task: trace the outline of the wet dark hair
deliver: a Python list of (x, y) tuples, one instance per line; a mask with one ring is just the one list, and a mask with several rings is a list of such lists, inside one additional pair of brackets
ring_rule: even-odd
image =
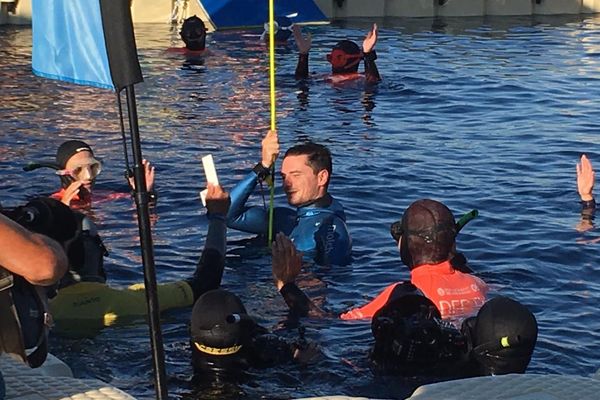
[(329, 179), (326, 185), (328, 185), (331, 178), (332, 170), (332, 157), (329, 149), (325, 146), (310, 141), (305, 143), (293, 146), (287, 150), (284, 156), (284, 159), (289, 156), (308, 155), (308, 164), (316, 175), (320, 170), (327, 170), (329, 174)]
[(453, 255), (456, 233), (455, 221), (451, 211), (443, 204), (434, 200), (422, 199), (412, 203), (404, 213), (401, 222), (402, 237), (401, 242), (401, 253), (402, 261), (411, 269), (422, 264), (436, 264), (451, 259)]
[(181, 38), (189, 50), (196, 51), (205, 50), (206, 31), (206, 27), (203, 21), (195, 15), (194, 16), (187, 18), (183, 23), (180, 33)]

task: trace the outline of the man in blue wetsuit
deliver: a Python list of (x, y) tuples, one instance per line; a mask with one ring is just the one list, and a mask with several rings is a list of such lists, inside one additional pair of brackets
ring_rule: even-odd
[[(291, 147), (285, 154), (281, 169), (281, 178), (288, 202), (294, 209), (287, 207), (275, 207), (273, 233), (282, 232), (292, 239), (297, 249), (302, 252), (306, 258), (314, 260), (319, 265), (337, 264), (344, 265), (351, 261), (351, 240), (345, 223), (346, 219), (343, 206), (327, 192), (332, 172), (332, 163), (331, 154), (325, 146), (310, 142)], [(268, 211), (262, 207), (245, 207), (247, 200), (259, 181), (266, 179), (270, 173), (270, 168), (279, 153), (278, 133), (270, 130), (262, 141), (262, 158), (249, 175), (231, 191), (231, 205), (227, 218), (228, 227), (247, 232), (265, 235), (268, 231)]]

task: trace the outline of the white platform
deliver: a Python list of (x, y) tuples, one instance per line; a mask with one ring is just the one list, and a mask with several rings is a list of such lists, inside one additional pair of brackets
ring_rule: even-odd
[(102, 381), (93, 379), (79, 379), (73, 378), (69, 367), (57, 358), (51, 356), (42, 367), (33, 369), (4, 354), (0, 358), (0, 369), (3, 375), (6, 387), (6, 400), (57, 400), (61, 399), (84, 400), (89, 399), (100, 400), (107, 399), (118, 400), (135, 398), (120, 390)]
[(562, 400), (567, 399), (590, 400), (600, 400), (600, 380), (595, 377), (586, 377), (563, 375), (509, 374), (511, 375), (478, 377), (426, 385), (417, 388), (409, 400), (416, 400), (509, 400)]

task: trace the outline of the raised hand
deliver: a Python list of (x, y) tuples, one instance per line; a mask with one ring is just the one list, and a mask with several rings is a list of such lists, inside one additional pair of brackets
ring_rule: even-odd
[(207, 186), (206, 202), (206, 206), (209, 214), (214, 215), (216, 214), (225, 216), (228, 212), (231, 201), (230, 197), (228, 192), (224, 191), (220, 185), (214, 185), (210, 183)]
[[(150, 192), (153, 190), (155, 175), (155, 169), (148, 160), (145, 159), (141, 162), (144, 169), (146, 183), (147, 191)], [(135, 184), (134, 177), (128, 178), (131, 188), (135, 191)]]
[(312, 41), (312, 37), (310, 33), (306, 37), (303, 37), (300, 26), (294, 24), (292, 28), (293, 35), (300, 54), (308, 54), (311, 47)]
[(374, 48), (377, 41), (378, 33), (378, 29), (377, 24), (373, 24), (373, 25), (372, 29), (368, 32), (363, 42), (363, 53), (367, 53), (371, 52)]
[(76, 197), (83, 188), (82, 189), (83, 182), (81, 181), (74, 181), (66, 188), (60, 200), (64, 205), (70, 206), (71, 201)]
[(269, 130), (265, 137), (263, 138), (262, 143), (262, 157), (261, 162), (264, 167), (269, 168), (275, 161), (279, 153), (279, 147), (278, 136), (277, 131)]
[(595, 179), (595, 173), (591, 163), (585, 154), (581, 156), (580, 164), (579, 162), (576, 167), (577, 173), (577, 183), (578, 191), (582, 201), (591, 201), (593, 198), (593, 190)]
[(272, 272), (275, 284), (279, 290), (287, 283), (294, 282), (300, 272), (302, 265), (302, 253), (297, 250), (293, 242), (286, 236), (282, 233), (278, 233), (275, 240), (272, 245)]

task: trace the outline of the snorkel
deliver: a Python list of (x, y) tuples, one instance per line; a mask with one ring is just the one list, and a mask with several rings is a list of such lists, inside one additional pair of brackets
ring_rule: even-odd
[(457, 234), (463, 229), (465, 225), (474, 219), (479, 215), (478, 209), (474, 209), (464, 214), (456, 223), (456, 232)]

